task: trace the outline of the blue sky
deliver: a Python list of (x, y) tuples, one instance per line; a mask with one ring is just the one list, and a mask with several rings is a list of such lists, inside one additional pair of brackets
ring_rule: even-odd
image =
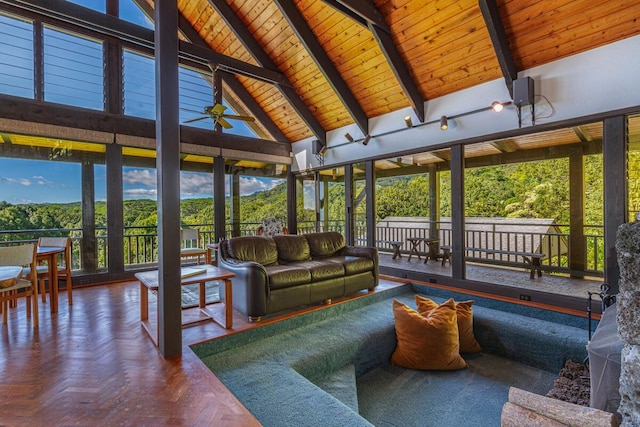
[[(58, 203), (75, 202), (81, 200), (81, 178), (80, 165), (76, 163), (11, 159), (0, 158), (0, 199), (13, 204), (30, 203)], [(181, 103), (181, 119), (199, 117), (205, 105), (211, 104), (212, 92), (197, 73), (183, 69), (181, 73), (181, 89), (185, 95)], [(124, 199), (156, 198), (156, 171), (152, 169), (126, 168), (123, 172)], [(181, 172), (181, 198), (212, 197), (212, 179), (210, 174)], [(74, 83), (84, 79), (86, 75), (76, 77), (73, 70), (57, 67), (56, 60), (57, 53), (50, 46), (48, 57), (45, 49), (45, 57), (52, 75), (66, 77), (66, 86), (57, 86), (58, 94), (70, 93)], [(130, 114), (141, 117), (153, 118), (155, 100), (147, 95), (150, 91), (140, 91), (145, 93), (138, 98), (135, 90), (130, 90), (127, 97)], [(20, 96), (28, 96), (32, 91), (27, 84), (22, 92), (16, 92), (15, 77), (28, 81), (33, 71), (26, 67), (22, 73), (27, 77), (17, 75), (14, 67), (13, 76), (0, 72), (0, 89), (5, 84), (5, 89), (0, 91)], [(29, 26), (16, 28), (12, 22), (5, 28), (5, 34), (21, 34), (11, 41), (18, 49), (5, 46), (5, 53), (13, 59), (27, 46), (32, 42), (21, 35), (29, 32)], [(120, 0), (121, 18), (152, 29), (154, 25), (143, 15), (131, 0)], [(241, 195), (269, 189), (283, 181), (248, 177), (241, 177)], [(139, 56), (130, 67), (134, 76), (153, 77), (153, 61)], [(106, 200), (105, 166), (95, 166), (95, 182), (96, 200)], [(73, 0), (72, 2), (103, 12), (105, 8), (105, 0)], [(243, 122), (233, 121), (233, 134), (255, 136)], [(210, 118), (192, 124), (198, 127), (210, 128), (212, 124)], [(45, 42), (54, 46), (58, 37), (64, 37), (55, 32), (48, 32), (53, 35)], [(77, 102), (70, 99), (69, 104), (87, 107), (85, 99)], [(101, 88), (97, 83), (88, 82), (98, 88), (93, 90), (100, 96)], [(45, 75), (45, 84), (54, 79)], [(101, 76), (95, 76), (94, 80), (101, 81)], [(50, 88), (45, 86), (45, 93)], [(55, 100), (67, 103), (61, 99)]]
[[(0, 199), (13, 204), (36, 203), (64, 203), (81, 201), (81, 169), (78, 163), (25, 160), (0, 158)], [(157, 199), (157, 178), (155, 169), (137, 168), (123, 168), (123, 187), (124, 199)], [(181, 199), (189, 198), (212, 197), (213, 191), (212, 175), (198, 172), (181, 172)], [(246, 195), (270, 189), (285, 181), (281, 179), (269, 179), (246, 176), (240, 176), (240, 194)], [(106, 195), (105, 166), (97, 165), (94, 170), (96, 201), (105, 201)], [(227, 177), (225, 182), (228, 196), (229, 181)]]

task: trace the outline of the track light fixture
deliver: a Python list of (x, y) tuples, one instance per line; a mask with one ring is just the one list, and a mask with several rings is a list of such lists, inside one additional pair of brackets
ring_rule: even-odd
[(362, 141), (363, 145), (365, 145), (366, 146), (369, 142), (371, 138), (371, 135), (369, 134), (367, 134)]
[(347, 131), (344, 135), (344, 136), (350, 143), (354, 142), (354, 139)]
[(404, 117), (404, 120), (407, 128), (409, 128), (413, 127), (413, 124), (410, 115), (409, 117), (408, 115)]
[(440, 119), (440, 129), (443, 131), (448, 129), (448, 121), (447, 116), (443, 115)]
[(327, 145), (323, 145), (320, 149), (318, 153), (319, 155), (324, 156), (324, 155), (326, 152), (328, 148)]
[(498, 101), (494, 101), (493, 103), (492, 101), (491, 107), (495, 112), (499, 112), (503, 110), (504, 106), (504, 104)]

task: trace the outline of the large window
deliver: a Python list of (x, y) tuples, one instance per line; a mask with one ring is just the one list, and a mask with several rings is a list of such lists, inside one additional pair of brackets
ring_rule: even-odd
[(44, 26), (44, 99), (47, 101), (87, 108), (99, 110), (104, 110), (104, 81), (103, 46), (101, 42), (50, 27)]
[(150, 119), (155, 119), (156, 110), (155, 101), (155, 64), (153, 58), (125, 49), (123, 53), (123, 76), (124, 98), (123, 112), (126, 115)]
[(30, 21), (14, 18), (4, 14), (0, 14), (0, 49), (3, 53), (0, 56), (0, 91), (6, 94), (28, 98), (34, 98), (34, 66), (33, 43), (33, 25)]

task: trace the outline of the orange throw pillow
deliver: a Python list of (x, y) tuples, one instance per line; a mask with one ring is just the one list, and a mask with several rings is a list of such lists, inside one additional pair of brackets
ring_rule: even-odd
[(466, 363), (459, 353), (459, 344), (455, 304), (452, 299), (432, 310), (427, 316), (423, 316), (402, 302), (394, 299), (393, 306), (397, 344), (396, 348), (391, 358), (391, 364), (407, 368), (430, 370), (455, 370), (468, 367)]
[[(469, 301), (457, 302), (455, 304), (457, 315), (457, 322), (459, 335), (460, 353), (468, 353), (479, 352), (482, 350), (474, 335), (473, 328), (473, 317), (472, 306), (475, 302), (470, 300)], [(428, 298), (416, 294), (415, 298), (417, 309), (420, 314), (425, 315), (430, 311), (438, 307), (438, 304)]]

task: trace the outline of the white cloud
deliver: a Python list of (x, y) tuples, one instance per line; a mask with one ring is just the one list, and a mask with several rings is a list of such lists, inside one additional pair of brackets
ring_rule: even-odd
[(123, 191), (125, 199), (157, 199), (157, 190), (153, 189), (148, 189), (136, 188), (134, 189), (127, 189)]
[(181, 172), (180, 179), (180, 183), (181, 197), (192, 197), (196, 196), (211, 197), (213, 196), (213, 183), (211, 174), (195, 172)]
[(245, 176), (240, 177), (240, 194), (244, 196), (271, 189), (280, 184), (285, 180), (279, 179), (259, 179), (255, 177)]
[(140, 184), (144, 186), (152, 188), (156, 188), (157, 184), (157, 176), (155, 170), (145, 169), (132, 169), (123, 171), (123, 181), (125, 185), (127, 184), (132, 185), (136, 184)]

